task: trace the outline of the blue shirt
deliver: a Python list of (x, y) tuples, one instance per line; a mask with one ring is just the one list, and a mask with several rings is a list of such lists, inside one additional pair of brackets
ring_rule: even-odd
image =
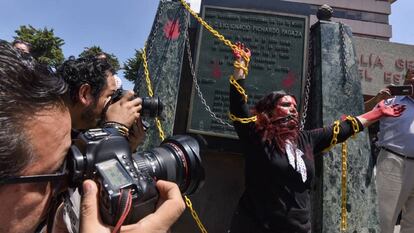
[(414, 101), (411, 97), (405, 96), (396, 96), (396, 97), (388, 99), (384, 101), (385, 105), (390, 105), (397, 104), (406, 105), (406, 108), (402, 115), (398, 117), (384, 117), (380, 119), (380, 130), (378, 134), (378, 145), (385, 147), (391, 150), (404, 155), (408, 157), (414, 157)]

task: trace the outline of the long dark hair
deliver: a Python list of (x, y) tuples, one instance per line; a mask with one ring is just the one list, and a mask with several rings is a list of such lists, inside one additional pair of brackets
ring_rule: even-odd
[(284, 122), (276, 120), (281, 117), (273, 114), (274, 110), (277, 106), (278, 100), (285, 96), (291, 96), (296, 100), (295, 96), (288, 94), (283, 91), (276, 91), (267, 95), (258, 101), (252, 110), (253, 114), (257, 116), (257, 120), (255, 124), (256, 130), (262, 137), (262, 141), (281, 152), (285, 153), (285, 141), (289, 140), (294, 143), (296, 143), (298, 135), (298, 124), (297, 119), (292, 119), (296, 125), (294, 127), (290, 127)]

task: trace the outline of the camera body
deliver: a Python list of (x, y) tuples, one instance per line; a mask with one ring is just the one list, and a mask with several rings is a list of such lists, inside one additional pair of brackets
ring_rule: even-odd
[(123, 224), (129, 224), (134, 223), (155, 210), (155, 206), (158, 199), (158, 193), (155, 184), (155, 180), (146, 173), (136, 169), (132, 160), (130, 148), (128, 142), (123, 136), (119, 135), (116, 130), (110, 129), (91, 129), (80, 135), (78, 139), (74, 140), (68, 160), (68, 166), (72, 178), (71, 182), (73, 187), (80, 187), (84, 179), (94, 179), (100, 188), (99, 206), (102, 219), (107, 225), (115, 225), (117, 220), (122, 214), (124, 207), (120, 203), (122, 199), (122, 190), (130, 190), (132, 198), (131, 209)]
[[(204, 182), (204, 169), (201, 162), (198, 143), (194, 138), (186, 135), (178, 135), (165, 139), (160, 146), (143, 152), (132, 154), (127, 139), (114, 128), (100, 128), (89, 130), (81, 134), (74, 140), (67, 157), (67, 166), (70, 179), (69, 186), (73, 189), (82, 187), (82, 182), (87, 179), (93, 179), (99, 185), (99, 202), (100, 214), (104, 223), (114, 226), (122, 216), (124, 225), (135, 223), (150, 213), (154, 212), (159, 195), (155, 184), (157, 179), (175, 182), (179, 186), (181, 193), (191, 194), (200, 189)], [(65, 203), (66, 211), (71, 219), (70, 224), (72, 229), (78, 228), (79, 223), (78, 214), (73, 209), (73, 202), (67, 200), (72, 198), (65, 197)]]

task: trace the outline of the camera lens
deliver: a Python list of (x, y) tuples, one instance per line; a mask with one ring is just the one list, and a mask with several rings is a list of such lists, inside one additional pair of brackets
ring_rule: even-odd
[(176, 135), (163, 141), (160, 146), (147, 151), (137, 153), (132, 155), (135, 165), (139, 172), (144, 172), (156, 179), (168, 180), (174, 182), (179, 186), (181, 193), (187, 194), (191, 194), (195, 192), (201, 187), (204, 182), (204, 170), (199, 152), (199, 146), (197, 141), (192, 137), (185, 135)]
[(163, 105), (161, 101), (160, 102), (159, 97), (142, 97), (142, 107), (141, 114), (145, 117), (156, 117), (161, 115), (163, 109)]

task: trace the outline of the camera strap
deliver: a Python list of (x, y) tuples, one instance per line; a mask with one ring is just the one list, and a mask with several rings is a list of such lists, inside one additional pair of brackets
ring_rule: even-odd
[(118, 233), (129, 212), (131, 208), (132, 202), (132, 190), (130, 189), (122, 189), (121, 192), (121, 194), (118, 201), (118, 212), (116, 215), (117, 222), (112, 232), (113, 233)]

